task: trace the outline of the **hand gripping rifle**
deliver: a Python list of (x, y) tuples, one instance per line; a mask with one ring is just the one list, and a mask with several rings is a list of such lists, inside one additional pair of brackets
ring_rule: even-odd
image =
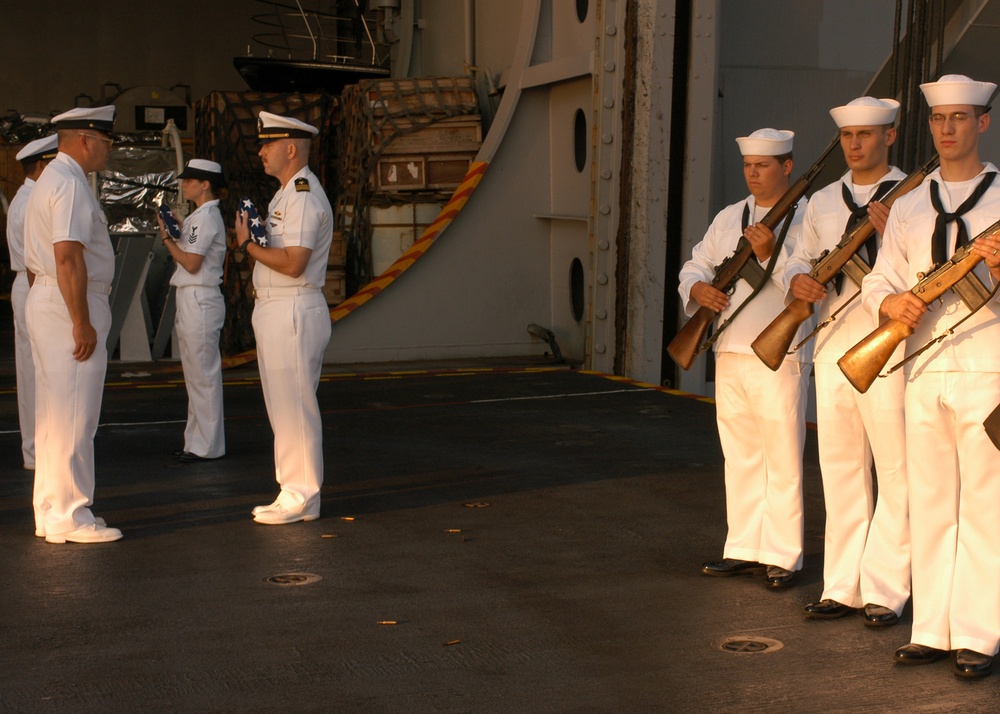
[[(890, 373), (934, 344), (946, 338), (966, 319), (985, 304), (995, 292), (987, 289), (971, 271), (983, 260), (972, 249), (973, 241), (957, 250), (951, 259), (922, 278), (910, 292), (928, 305), (942, 296), (950, 289), (954, 289), (972, 312), (955, 325), (892, 368)], [(913, 333), (913, 329), (903, 323), (890, 318), (851, 349), (838, 361), (838, 365), (849, 381), (859, 392), (864, 393), (868, 390), (890, 358), (898, 345)], [(999, 220), (975, 238), (1000, 236)]]
[[(762, 269), (755, 257), (752, 247), (747, 239), (741, 235), (735, 251), (718, 266), (711, 286), (727, 294), (732, 294), (740, 278), (746, 279), (755, 291), (741, 305), (746, 305), (765, 285), (770, 276), (775, 260), (770, 261), (767, 269)], [(716, 312), (701, 305), (696, 312), (678, 332), (667, 347), (668, 355), (683, 369), (688, 370), (697, 356), (711, 345), (705, 341), (705, 336), (711, 324), (717, 316)], [(839, 144), (839, 135), (808, 171), (799, 178), (779, 199), (760, 222), (773, 231), (804, 195), (821, 171), (829, 155)], [(781, 245), (776, 242), (772, 258), (776, 259)]]
[[(836, 314), (821, 323), (793, 349), (788, 351), (801, 324), (814, 314), (815, 304), (795, 297), (785, 308), (758, 336), (750, 346), (768, 368), (776, 371), (780, 366), (786, 354), (792, 354), (836, 318)], [(871, 268), (856, 254), (875, 232), (875, 228), (867, 215), (845, 232), (836, 247), (820, 254), (808, 276), (826, 286), (842, 273), (848, 277), (860, 288), (861, 281)], [(898, 198), (920, 185), (926, 176), (936, 168), (940, 159), (936, 156), (927, 163), (896, 184), (880, 201), (888, 207)]]

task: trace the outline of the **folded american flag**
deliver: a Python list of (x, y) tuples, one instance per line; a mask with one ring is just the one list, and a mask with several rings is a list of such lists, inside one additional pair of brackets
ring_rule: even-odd
[(253, 202), (247, 197), (242, 197), (240, 203), (240, 210), (246, 213), (251, 239), (265, 248), (268, 244), (265, 227)]
[(181, 235), (181, 228), (178, 222), (173, 215), (173, 214), (167, 203), (162, 203), (159, 207), (159, 214), (164, 224), (166, 232), (174, 241), (179, 240)]

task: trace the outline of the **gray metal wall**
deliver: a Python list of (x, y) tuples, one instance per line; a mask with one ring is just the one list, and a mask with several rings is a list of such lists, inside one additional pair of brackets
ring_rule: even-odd
[(98, 98), (104, 82), (116, 82), (124, 87), (141, 86), (169, 87), (178, 83), (190, 84), (194, 101), (213, 90), (246, 89), (245, 83), (231, 62), (234, 56), (243, 55), (255, 28), (250, 16), (264, 6), (246, 1), (204, 2), (200, 0), (173, 0), (161, 3), (122, 0), (8, 0), (0, 9), (3, 37), (0, 46), (0, 111), (14, 109), (20, 112), (46, 114), (72, 107), (75, 95), (85, 93)]

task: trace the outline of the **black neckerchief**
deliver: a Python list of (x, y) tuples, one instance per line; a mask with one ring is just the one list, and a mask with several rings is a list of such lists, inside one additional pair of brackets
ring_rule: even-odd
[(988, 189), (996, 176), (996, 172), (988, 172), (983, 178), (972, 193), (955, 211), (950, 213), (945, 211), (940, 196), (938, 182), (932, 181), (930, 187), (930, 196), (932, 205), (938, 214), (935, 223), (934, 232), (932, 238), (932, 258), (934, 265), (942, 265), (948, 258), (947, 235), (947, 224), (953, 221), (957, 222), (958, 228), (955, 249), (967, 245), (969, 241), (967, 226), (961, 216), (973, 208)]

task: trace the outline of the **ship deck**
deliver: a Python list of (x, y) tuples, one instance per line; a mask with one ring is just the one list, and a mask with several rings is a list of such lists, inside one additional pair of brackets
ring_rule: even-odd
[(326, 471), (320, 520), (283, 526), (257, 526), (249, 510), (274, 498), (271, 437), (255, 364), (225, 372), (226, 458), (186, 465), (171, 458), (180, 444), (187, 404), (178, 363), (110, 365), (96, 449), (98, 482), (94, 511), (125, 533), (122, 542), (98, 545), (53, 545), (33, 536), (30, 473), (20, 469), (12, 360), (0, 361), (0, 570), (6, 574), (3, 587), (0, 710), (16, 712), (115, 711), (575, 712), (646, 711), (750, 712), (997, 711), (1000, 676), (972, 683), (954, 678), (947, 662), (912, 669), (893, 664), (892, 651), (909, 639), (909, 608), (900, 625), (879, 632), (864, 628), (860, 616), (822, 622), (805, 620), (802, 606), (820, 596), (824, 517), (813, 430), (805, 454), (806, 559), (795, 588), (769, 592), (758, 574), (718, 580), (699, 574), (701, 561), (719, 557), (726, 529), (721, 456), (711, 402), (633, 382), (551, 365), (542, 359), (327, 368), (320, 386)]

